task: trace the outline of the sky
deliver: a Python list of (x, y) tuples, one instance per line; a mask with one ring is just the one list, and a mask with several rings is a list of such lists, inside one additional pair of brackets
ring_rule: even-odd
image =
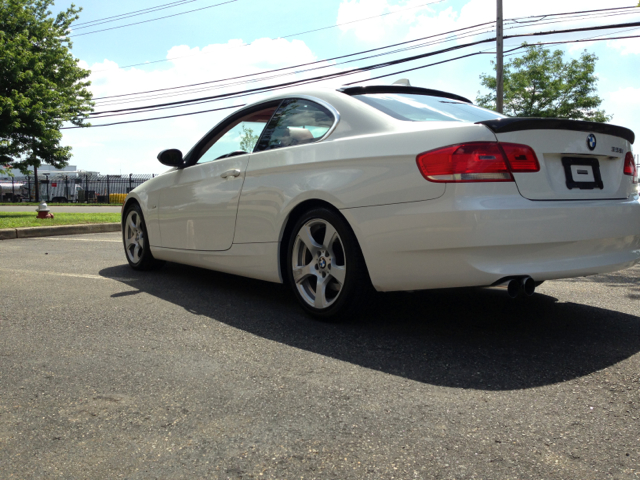
[[(322, 64), (325, 68), (313, 72), (287, 71), (290, 76), (249, 84), (212, 89), (212, 85), (199, 87), (187, 95), (167, 97), (167, 91), (142, 101), (134, 97), (100, 98), (179, 86), (262, 72), (331, 58), (442, 33), (495, 20), (496, 10), (495, 0), (278, 0), (189, 0), (177, 6), (115, 22), (89, 27), (83, 23), (166, 4), (172, 0), (101, 1), (73, 0), (83, 10), (72, 31), (72, 52), (84, 68), (91, 70), (91, 89), (96, 100), (95, 111), (105, 111), (206, 96), (346, 70), (351, 68), (436, 50), (494, 36), (491, 32), (446, 37), (448, 42), (344, 64), (339, 60)], [(156, 160), (158, 151), (175, 147), (186, 153), (197, 140), (234, 109), (168, 119), (103, 127), (98, 124), (194, 112), (254, 102), (266, 95), (262, 94), (147, 113), (92, 120), (93, 128), (64, 130), (63, 143), (72, 147), (73, 157), (69, 163), (80, 169), (108, 174), (141, 174), (160, 173), (167, 169)], [(323, 82), (325, 86), (336, 87), (348, 82), (389, 84), (400, 78), (409, 78), (412, 85), (449, 91), (475, 100), (479, 93), (488, 93), (480, 86), (480, 74), (492, 72), (490, 61), (495, 58), (495, 44), (485, 43), (425, 59)], [(601, 108), (613, 116), (611, 123), (626, 126), (640, 135), (640, 120), (636, 113), (640, 108), (640, 38), (553, 46), (564, 51), (567, 59), (578, 58), (584, 50), (597, 55), (598, 93), (603, 100)], [(637, 0), (539, 0), (535, 2), (504, 0), (504, 19), (637, 5)], [(530, 23), (506, 23), (505, 35), (640, 21), (640, 8), (629, 15), (603, 17), (543, 24), (554, 17)], [(627, 29), (595, 31), (527, 38), (529, 43), (594, 37), (598, 36), (640, 35), (640, 27)], [(367, 80), (373, 77), (448, 59), (478, 51), (487, 53), (376, 80)], [(94, 31), (176, 14), (180, 15), (136, 25), (99, 32)], [(72, 1), (56, 0), (53, 13), (68, 8)], [(505, 50), (519, 46), (524, 38), (505, 40)]]

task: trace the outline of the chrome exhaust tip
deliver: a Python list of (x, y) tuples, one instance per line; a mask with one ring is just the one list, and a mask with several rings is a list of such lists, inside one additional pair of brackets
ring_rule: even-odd
[(532, 296), (535, 292), (535, 286), (536, 288), (535, 281), (530, 277), (527, 277), (523, 278), (521, 283), (522, 287), (522, 291), (528, 296)]
[(518, 297), (520, 295), (521, 289), (522, 288), (521, 281), (518, 279), (513, 279), (508, 282), (507, 287), (507, 292), (510, 298), (514, 299)]

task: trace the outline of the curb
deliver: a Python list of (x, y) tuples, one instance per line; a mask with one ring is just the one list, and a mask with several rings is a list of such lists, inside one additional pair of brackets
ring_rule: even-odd
[(0, 240), (20, 238), (30, 238), (50, 236), (82, 234), (116, 232), (121, 231), (121, 223), (100, 223), (98, 224), (68, 225), (44, 227), (29, 227), (10, 229), (0, 229)]

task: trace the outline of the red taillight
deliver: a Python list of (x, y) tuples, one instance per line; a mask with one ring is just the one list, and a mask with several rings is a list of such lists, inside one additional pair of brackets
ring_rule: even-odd
[(637, 168), (635, 164), (633, 156), (631, 152), (627, 152), (625, 157), (624, 168), (624, 175), (628, 175), (633, 177), (633, 183), (636, 184), (638, 183), (638, 173)]
[(537, 172), (541, 169), (536, 155), (532, 148), (526, 145), (507, 143), (498, 144), (502, 147), (506, 155), (510, 166), (510, 170), (517, 173), (526, 172)]
[(539, 171), (539, 164), (536, 156), (532, 149), (526, 145), (510, 144), (502, 144), (495, 142), (476, 142), (458, 145), (454, 145), (423, 153), (417, 156), (417, 164), (423, 176), (428, 180), (434, 182), (454, 183), (463, 182), (509, 182), (514, 180), (511, 172), (532, 172)]

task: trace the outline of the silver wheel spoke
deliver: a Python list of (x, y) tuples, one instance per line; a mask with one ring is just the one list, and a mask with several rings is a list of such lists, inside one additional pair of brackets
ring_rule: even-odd
[(323, 247), (317, 243), (313, 237), (309, 226), (305, 225), (298, 234), (298, 236), (313, 256), (315, 256), (318, 250), (319, 250)]
[(331, 252), (331, 256), (333, 257), (332, 246), (334, 242), (337, 235), (335, 228), (331, 225), (327, 223), (326, 225), (324, 238), (323, 243), (323, 247)]
[(340, 285), (341, 287), (344, 283), (344, 282), (346, 274), (346, 268), (347, 267), (343, 266), (332, 265), (331, 271), (330, 272), (330, 276), (334, 278)]
[(328, 282), (329, 277), (328, 276), (324, 278), (318, 276), (318, 281), (316, 287), (314, 304), (315, 308), (321, 309), (322, 308), (326, 308), (329, 304), (326, 297), (326, 290)]
[(309, 265), (297, 267), (294, 267), (292, 273), (293, 273), (294, 281), (299, 284), (306, 280), (311, 276), (317, 275), (311, 262)]
[(136, 244), (134, 248), (133, 254), (134, 262), (138, 262), (140, 258), (141, 249), (139, 244)]
[(128, 225), (132, 234), (135, 234), (137, 230), (137, 228), (135, 224), (134, 224), (132, 219), (131, 216), (130, 216), (128, 220), (130, 220), (129, 221)]

